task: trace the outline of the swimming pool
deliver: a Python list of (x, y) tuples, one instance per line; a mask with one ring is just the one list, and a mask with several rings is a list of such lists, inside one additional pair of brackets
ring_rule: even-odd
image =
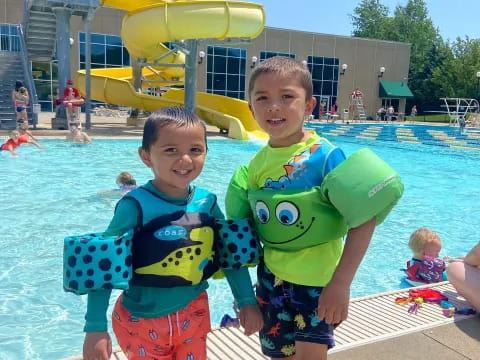
[[(83, 338), (82, 329), (86, 298), (64, 293), (62, 289), (62, 249), (64, 236), (104, 230), (112, 216), (115, 199), (98, 198), (98, 191), (114, 188), (116, 175), (123, 170), (132, 172), (140, 184), (151, 178), (150, 172), (136, 156), (140, 140), (95, 140), (89, 147), (76, 146), (60, 140), (42, 140), (47, 150), (39, 151), (32, 147), (19, 148), (19, 158), (12, 158), (10, 154), (0, 153), (0, 202), (2, 206), (0, 228), (0, 360), (34, 359), (41, 360), (57, 359), (81, 353)], [(419, 226), (427, 226), (437, 231), (445, 244), (441, 255), (462, 255), (477, 242), (480, 208), (478, 193), (480, 186), (480, 153), (439, 147), (357, 139), (337, 136), (331, 139), (349, 154), (363, 146), (368, 146), (399, 171), (405, 184), (405, 194), (386, 222), (376, 230), (371, 245), (352, 286), (352, 296), (359, 296), (403, 287), (400, 270), (410, 255), (407, 244), (410, 233)], [(210, 140), (210, 150), (204, 172), (196, 183), (216, 191), (222, 204), (228, 180), (235, 168), (249, 159), (260, 148), (260, 144), (227, 140)], [(232, 299), (225, 281), (212, 281), (209, 291), (213, 323), (217, 323), (224, 312), (231, 312)]]
[(476, 151), (480, 150), (480, 134), (477, 129), (468, 128), (462, 131), (457, 127), (451, 126), (419, 125), (406, 123), (396, 124), (366, 123), (309, 123), (308, 126), (325, 135), (333, 137), (340, 136), (360, 138), (376, 140), (412, 143), (457, 148)]

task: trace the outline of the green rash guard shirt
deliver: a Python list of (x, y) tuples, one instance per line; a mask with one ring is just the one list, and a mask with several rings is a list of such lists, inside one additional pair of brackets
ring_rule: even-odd
[[(342, 253), (343, 247), (342, 237), (322, 244), (293, 251), (273, 248), (268, 245), (264, 246), (264, 261), (268, 268), (280, 279), (301, 285), (312, 286), (325, 286), (331, 279)], [(340, 148), (334, 146), (325, 139), (319, 137), (315, 132), (311, 131), (308, 140), (287, 147), (273, 148), (267, 145), (258, 152), (248, 165), (248, 181), (247, 190), (243, 196), (247, 196), (248, 192), (264, 188), (269, 182), (280, 183), (286, 174), (286, 170), (301, 153), (303, 158), (315, 144), (320, 144), (325, 149), (324, 163), (317, 166), (321, 169), (320, 173), (314, 177), (317, 183), (305, 185), (305, 190), (312, 186), (320, 186), (324, 176), (346, 158)], [(226, 206), (227, 216), (234, 217), (236, 204), (245, 203), (245, 199), (229, 199), (227, 191)], [(274, 191), (269, 188), (264, 191)]]
[[(185, 307), (202, 292), (208, 288), (208, 281), (203, 281), (196, 285), (190, 286), (181, 286), (166, 288), (133, 285), (123, 292), (122, 303), (133, 316), (145, 318), (154, 318), (164, 316), (175, 312)], [(134, 199), (126, 197), (118, 202), (114, 215), (105, 233), (106, 236), (113, 236), (122, 235), (127, 231), (141, 225), (142, 218), (138, 205)], [(111, 290), (102, 290), (88, 294), (84, 332), (107, 331), (108, 326), (107, 315)], [(240, 307), (249, 304), (257, 304), (253, 291), (250, 276), (247, 268), (243, 267), (238, 270), (223, 270), (234, 297)], [(143, 187), (164, 199), (174, 204), (180, 204), (185, 203), (186, 199), (176, 199), (169, 197), (157, 190), (151, 180)], [(212, 211), (212, 216), (223, 220), (224, 216), (217, 203)], [(195, 187), (191, 187), (191, 192), (195, 191)]]

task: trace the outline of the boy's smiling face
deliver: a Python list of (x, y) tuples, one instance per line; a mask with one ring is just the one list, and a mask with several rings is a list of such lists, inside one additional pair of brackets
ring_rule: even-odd
[(299, 142), (303, 139), (304, 135), (303, 130), (303, 123), (306, 116), (310, 115), (314, 108), (316, 101), (314, 98), (306, 99), (306, 90), (301, 86), (300, 82), (294, 75), (288, 76), (281, 76), (275, 73), (263, 73), (258, 76), (256, 80), (252, 91), (250, 95), (250, 108), (256, 120), (262, 129), (268, 133), (270, 138), (270, 145), (273, 147), (286, 147)]
[(207, 148), (205, 137), (205, 128), (200, 124), (190, 126), (178, 127), (174, 125), (167, 125), (161, 128), (158, 132), (158, 137), (155, 142), (148, 151), (140, 147), (139, 154), (144, 164), (152, 169), (155, 177), (153, 182), (157, 189), (170, 197), (181, 198), (187, 195), (189, 186), (192, 181), (199, 176), (202, 170), (206, 156)]

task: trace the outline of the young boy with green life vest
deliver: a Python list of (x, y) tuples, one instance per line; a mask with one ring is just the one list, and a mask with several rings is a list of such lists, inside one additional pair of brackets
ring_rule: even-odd
[[(312, 113), (316, 103), (313, 93), (311, 73), (302, 63), (286, 57), (273, 57), (262, 62), (254, 69), (249, 81), (249, 98), (250, 108), (258, 124), (269, 136), (269, 143), (257, 153), (247, 166), (240, 167), (233, 176), (226, 197), (226, 211), (229, 218), (252, 217), (264, 252), (263, 259), (258, 266), (257, 299), (260, 305), (264, 324), (260, 332), (260, 340), (263, 353), (273, 359), (317, 360), (327, 358), (327, 350), (334, 346), (333, 327), (347, 318), (351, 282), (365, 254), (376, 225), (382, 222), (401, 196), (403, 186), (397, 173), (368, 149), (361, 149), (346, 159), (343, 151), (315, 133), (303, 129), (304, 120)], [(345, 246), (342, 239), (346, 235)]]

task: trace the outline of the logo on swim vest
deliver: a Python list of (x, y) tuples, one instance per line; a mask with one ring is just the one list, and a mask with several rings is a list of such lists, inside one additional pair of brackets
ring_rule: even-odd
[(374, 196), (376, 193), (384, 188), (396, 179), (396, 175), (390, 175), (392, 176), (388, 177), (378, 184), (373, 187), (368, 193), (368, 197), (370, 198)]
[(157, 239), (169, 241), (172, 241), (184, 238), (187, 236), (187, 231), (184, 227), (176, 225), (171, 225), (166, 227), (165, 227), (158, 230), (154, 233), (154, 235)]

